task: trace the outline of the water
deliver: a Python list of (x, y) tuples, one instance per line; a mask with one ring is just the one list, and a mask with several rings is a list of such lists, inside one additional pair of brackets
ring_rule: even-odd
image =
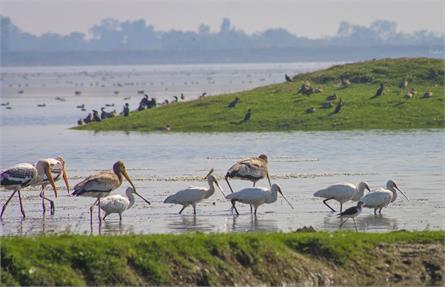
[[(401, 197), (382, 212), (383, 216), (374, 216), (371, 209), (365, 209), (357, 221), (359, 229), (368, 231), (444, 229), (445, 197), (443, 193), (445, 157), (443, 151), (445, 133), (441, 130), (389, 132), (377, 131), (261, 133), (185, 134), (153, 133), (149, 134), (114, 132), (100, 133), (76, 131), (67, 129), (75, 118), (74, 95), (69, 97), (65, 86), (67, 100), (38, 110), (34, 105), (43, 99), (49, 102), (55, 95), (50, 93), (46, 97), (33, 89), (18, 96), (6, 94), (2, 101), (14, 103), (13, 110), (2, 110), (1, 147), (1, 166), (6, 167), (19, 162), (27, 162), (50, 156), (62, 155), (66, 158), (71, 187), (91, 173), (104, 169), (109, 169), (116, 160), (123, 159), (139, 192), (153, 203), (150, 207), (139, 199), (133, 208), (124, 213), (122, 225), (116, 215), (110, 215), (102, 226), (95, 224), (90, 230), (88, 209), (95, 199), (69, 197), (61, 182), (57, 184), (60, 188), (56, 206), (56, 214), (42, 217), (39, 190), (30, 188), (23, 191), (26, 220), (21, 219), (17, 198), (13, 199), (0, 224), (0, 234), (5, 235), (25, 235), (60, 232), (104, 234), (139, 233), (175, 233), (191, 231), (219, 232), (266, 231), (290, 231), (310, 225), (319, 230), (338, 230), (339, 220), (319, 199), (311, 197), (314, 191), (335, 183), (345, 181), (356, 183), (365, 179), (373, 188), (383, 186), (388, 179), (393, 179), (408, 196), (409, 202)], [(257, 217), (252, 217), (248, 206), (239, 205), (240, 216), (234, 218), (229, 205), (218, 191), (212, 197), (198, 205), (196, 217), (192, 213), (192, 208), (187, 208), (181, 216), (177, 214), (181, 206), (161, 203), (167, 196), (190, 185), (205, 186), (207, 182), (201, 179), (212, 167), (226, 192), (230, 191), (221, 177), (237, 159), (264, 153), (269, 156), (272, 181), (281, 184), (284, 193), (294, 206), (293, 211), (280, 196), (277, 202), (260, 206)], [(231, 185), (236, 189), (250, 186), (249, 182), (233, 180)], [(83, 96), (98, 104), (105, 97)], [(279, 67), (257, 66), (258, 73)], [(5, 202), (10, 192), (0, 192), (0, 202)], [(115, 193), (124, 194), (127, 185), (126, 181)], [(209, 93), (218, 93), (221, 86), (216, 84)], [(353, 222), (345, 224), (344, 229), (354, 229)], [(123, 68), (110, 67), (109, 74)], [(263, 180), (258, 185), (267, 187), (267, 181)], [(48, 189), (46, 194), (52, 198), (52, 191)], [(228, 69), (243, 69), (229, 65)]]

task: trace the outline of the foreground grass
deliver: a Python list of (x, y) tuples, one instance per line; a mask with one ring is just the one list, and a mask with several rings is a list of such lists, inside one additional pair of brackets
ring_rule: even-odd
[[(182, 103), (177, 103), (141, 112), (134, 112), (128, 118), (120, 117), (105, 120), (99, 123), (92, 123), (76, 128), (86, 130), (104, 131), (115, 130), (152, 132), (162, 130), (168, 123), (174, 132), (218, 132), (261, 131), (318, 130), (385, 129), (443, 128), (445, 119), (444, 104), (445, 95), (444, 88), (444, 61), (424, 58), (404, 58), (402, 59), (387, 59), (336, 66), (328, 69), (295, 76), (294, 82), (271, 85), (237, 93), (209, 97)], [(344, 105), (340, 113), (334, 115), (335, 103), (333, 108), (322, 109), (321, 105), (329, 95), (335, 94), (343, 99)], [(296, 92), (305, 80), (310, 81), (313, 87), (321, 87), (324, 92), (305, 96)], [(408, 88), (415, 88), (418, 92), (410, 101), (404, 98), (405, 92), (399, 89), (400, 82), (406, 78), (409, 82)], [(382, 97), (370, 99), (382, 81), (386, 86)], [(236, 97), (240, 97), (241, 103), (234, 109), (224, 107)], [(239, 124), (248, 108), (252, 109), (252, 117), (250, 121)], [(340, 87), (340, 80), (343, 76), (353, 83), (347, 87)], [(425, 91), (433, 91), (433, 97), (428, 99), (421, 98)], [(307, 108), (316, 107), (315, 113), (306, 113)]]
[(345, 232), (270, 233), (151, 235), (101, 236), (100, 237), (71, 235), (28, 237), (3, 237), (1, 243), (1, 284), (6, 285), (189, 285), (244, 285), (297, 283), (315, 285), (379, 285), (398, 282), (406, 285), (433, 284), (443, 284), (443, 245), (444, 231), (426, 231), (422, 232), (396, 232), (376, 234)]

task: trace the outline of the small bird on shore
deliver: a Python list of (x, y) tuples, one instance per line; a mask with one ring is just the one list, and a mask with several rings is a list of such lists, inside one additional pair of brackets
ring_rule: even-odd
[(290, 76), (289, 77), (286, 73), (285, 75), (285, 80), (288, 82), (292, 82), (293, 81)]
[(251, 109), (248, 109), (243, 119), (244, 120), (242, 120), (239, 122), (240, 124), (248, 121), (251, 119), (252, 113)]
[(408, 86), (408, 81), (409, 80), (405, 79), (400, 83), (399, 87), (401, 91), (407, 88)]
[(432, 91), (429, 91), (425, 92), (422, 98), (431, 98), (433, 94)]
[(382, 95), (384, 90), (384, 85), (385, 84), (381, 83), (379, 88), (377, 90), (375, 94), (371, 99), (378, 97)]
[(340, 112), (342, 108), (342, 107), (344, 104), (342, 100), (342, 99), (341, 97), (337, 105), (336, 106), (334, 113), (335, 114)]
[(363, 202), (361, 201), (359, 201), (357, 205), (349, 208), (339, 214), (338, 217), (341, 219), (345, 218), (345, 220), (341, 222), (340, 227), (339, 225), (340, 230), (341, 228), (348, 219), (352, 218), (354, 222), (356, 232), (357, 231), (358, 233), (358, 231), (355, 219), (362, 211)]
[(238, 97), (237, 97), (229, 103), (226, 107), (229, 108), (233, 108), (240, 102), (240, 98)]

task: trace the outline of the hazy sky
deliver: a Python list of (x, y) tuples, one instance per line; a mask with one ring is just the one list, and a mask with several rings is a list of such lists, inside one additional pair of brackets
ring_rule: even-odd
[(11, 18), (13, 22), (25, 31), (39, 35), (46, 32), (55, 32), (61, 34), (67, 34), (73, 31), (77, 31), (86, 33), (92, 25), (99, 23), (101, 19), (109, 17), (124, 20), (144, 19), (158, 30), (178, 29), (183, 30), (197, 30), (198, 24), (207, 23), (213, 31), (217, 31), (224, 16), (230, 18), (233, 25), (250, 33), (272, 27), (283, 27), (296, 34), (313, 38), (335, 34), (340, 21), (346, 21), (356, 24), (367, 25), (377, 19), (385, 19), (397, 22), (399, 31), (408, 32), (426, 29), (435, 32), (444, 33), (444, 1), (406, 1), (394, 0), (390, 1), (376, 0), (335, 1), (331, 0), (293, 1), (254, 0), (222, 1), (212, 0), (190, 1), (186, 0), (148, 1), (123, 0), (119, 1), (53, 0), (46, 1), (28, 0), (1, 0), (0, 13)]

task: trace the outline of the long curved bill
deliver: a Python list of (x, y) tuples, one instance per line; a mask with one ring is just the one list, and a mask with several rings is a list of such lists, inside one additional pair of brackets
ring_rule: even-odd
[(396, 186), (395, 188), (408, 200), (410, 199)]
[(50, 166), (49, 164), (46, 164), (44, 170), (45, 168), (45, 173), (53, 189), (55, 197), (57, 198), (58, 194), (57, 191), (53, 177), (51, 173)]
[(139, 194), (135, 191), (134, 192), (134, 193), (148, 204), (151, 205), (151, 203)]
[(70, 189), (68, 181), (68, 176), (65, 168), (65, 164), (63, 164), (62, 173), (63, 171), (63, 179), (68, 192), (68, 195), (70, 195)]
[(216, 179), (215, 178), (215, 182), (218, 188), (221, 192), (224, 197), (225, 200), (226, 196), (222, 188)]
[(129, 176), (127, 172), (125, 171), (127, 170), (123, 170), (122, 173), (124, 177), (125, 177), (132, 187), (136, 194), (136, 189)]
[(278, 189), (278, 190), (281, 195), (289, 205), (293, 210), (294, 208), (293, 206), (289, 201), (284, 195), (281, 190), (282, 189)]

